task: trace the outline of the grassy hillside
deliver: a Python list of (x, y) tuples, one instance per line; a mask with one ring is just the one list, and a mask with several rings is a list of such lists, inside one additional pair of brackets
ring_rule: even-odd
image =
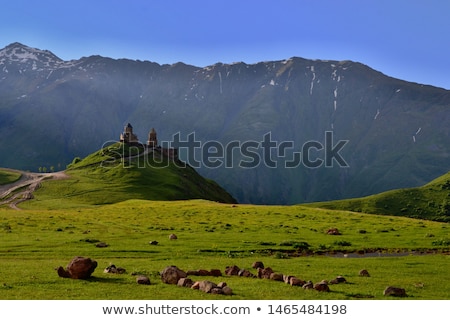
[[(278, 300), (293, 299), (392, 299), (383, 296), (383, 290), (390, 285), (404, 287), (408, 295), (407, 299), (450, 299), (450, 256), (444, 253), (450, 250), (449, 224), (401, 217), (391, 217), (311, 208), (302, 206), (265, 206), (224, 204), (203, 200), (163, 201), (129, 200), (120, 203), (59, 210), (20, 210), (0, 209), (0, 252), (2, 264), (0, 271), (0, 298), (5, 299), (135, 299), (147, 300), (170, 299), (270, 299)], [(327, 293), (290, 286), (282, 282), (234, 276), (210, 277), (192, 276), (193, 281), (207, 279), (216, 283), (224, 281), (233, 289), (234, 296), (209, 295), (198, 291), (161, 283), (159, 274), (167, 265), (175, 265), (184, 270), (218, 269), (224, 272), (225, 267), (235, 265), (255, 273), (251, 266), (254, 261), (261, 261), (278, 273), (293, 275), (315, 283), (325, 279), (330, 280), (341, 274), (347, 279), (347, 283), (330, 286), (331, 292)], [(99, 264), (89, 281), (59, 278), (54, 268), (60, 266), (65, 267), (72, 258), (79, 255), (94, 258)], [(102, 270), (111, 264), (127, 269), (125, 274), (105, 274)], [(137, 286), (135, 273), (150, 276), (152, 284), (148, 286)], [(357, 276), (360, 269), (368, 269), (371, 278)], [(342, 235), (329, 235), (325, 232), (332, 227), (337, 228)], [(359, 252), (344, 258), (336, 252)], [(178, 240), (168, 240), (171, 233), (177, 234)], [(108, 247), (95, 247), (98, 242), (105, 242)], [(158, 245), (150, 245), (149, 241), (158, 241)]]
[(227, 203), (235, 203), (234, 199), (223, 189), (213, 181), (204, 178), (191, 168), (180, 161), (168, 159), (156, 151), (145, 155), (143, 148), (129, 146), (118, 143), (98, 151), (81, 160), (76, 157), (66, 172), (68, 179), (44, 182), (39, 190), (34, 193), (34, 199), (21, 205), (26, 208), (54, 208), (73, 207), (115, 203), (130, 199), (164, 200), (203, 199)]
[(0, 169), (0, 185), (4, 185), (15, 182), (16, 181), (21, 178), (21, 174), (18, 172), (7, 169)]
[(330, 209), (345, 210), (377, 214), (391, 215), (433, 220), (446, 222), (450, 222), (450, 171), (425, 185), (421, 187), (394, 190), (362, 198), (316, 203), (309, 204), (310, 206)]

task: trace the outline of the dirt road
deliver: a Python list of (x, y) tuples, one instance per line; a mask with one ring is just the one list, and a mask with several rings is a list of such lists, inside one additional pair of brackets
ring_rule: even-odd
[(49, 179), (65, 179), (69, 177), (64, 171), (48, 173), (33, 173), (21, 171), (11, 170), (20, 173), (21, 175), (20, 179), (13, 183), (4, 185), (0, 185), (0, 205), (8, 205), (13, 209), (20, 210), (17, 205), (22, 202), (33, 198), (33, 192), (40, 187), (42, 181)]

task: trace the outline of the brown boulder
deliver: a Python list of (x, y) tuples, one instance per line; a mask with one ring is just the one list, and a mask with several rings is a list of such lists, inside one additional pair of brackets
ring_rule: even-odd
[(264, 265), (263, 262), (259, 261), (255, 261), (252, 265), (252, 268), (256, 269), (260, 268), (264, 269)]
[(225, 270), (225, 274), (229, 276), (235, 275), (239, 275), (238, 274), (240, 270), (241, 269), (237, 266), (235, 265), (233, 266), (227, 266)]
[(179, 279), (187, 277), (187, 273), (175, 266), (167, 266), (161, 273), (161, 278), (162, 282), (169, 284), (177, 284), (179, 280)]
[(223, 294), (226, 295), (233, 295), (232, 289), (230, 287), (226, 286), (222, 288)]
[(137, 284), (148, 285), (150, 285), (150, 279), (146, 276), (141, 276), (143, 275), (139, 276), (136, 279)]
[(328, 292), (330, 291), (329, 287), (326, 283), (322, 282), (315, 284), (314, 287), (315, 290), (323, 292)]
[(302, 287), (304, 289), (313, 289), (314, 287), (313, 283), (310, 281), (306, 282)]
[(406, 292), (404, 288), (401, 288), (389, 286), (384, 291), (384, 295), (387, 296), (403, 297), (407, 297)]
[(270, 280), (279, 281), (283, 281), (283, 274), (276, 273), (272, 273), (271, 275), (270, 273)]
[(370, 277), (370, 276), (369, 272), (365, 269), (363, 269), (359, 271), (359, 276)]
[(269, 267), (267, 267), (263, 269), (262, 268), (258, 268), (258, 278), (266, 279), (270, 279), (270, 275), (275, 272)]
[(245, 277), (255, 277), (251, 272), (245, 269), (241, 269), (240, 271), (239, 269), (238, 276)]
[(199, 282), (199, 290), (203, 291), (204, 292), (209, 293), (211, 292), (213, 288), (217, 288), (217, 285), (210, 281), (204, 280)]
[(94, 271), (97, 266), (97, 262), (89, 258), (79, 257), (75, 257), (70, 262), (65, 270), (60, 266), (57, 270), (57, 272), (60, 277), (76, 279), (88, 279)]
[(198, 270), (197, 271), (197, 275), (200, 276), (209, 276), (211, 275), (209, 271), (208, 270), (200, 269)]
[(178, 286), (183, 287), (193, 287), (191, 286), (195, 283), (189, 278), (180, 278), (177, 283)]
[(304, 286), (302, 285), (306, 284), (306, 282), (302, 280), (295, 277), (291, 277), (289, 280), (289, 284), (292, 286)]
[(346, 279), (342, 276), (337, 276), (336, 278), (330, 281), (331, 284), (335, 284), (344, 283), (346, 282)]
[(337, 228), (331, 228), (327, 230), (327, 234), (330, 235), (339, 235), (341, 234)]
[(210, 271), (210, 275), (215, 277), (219, 277), (222, 276), (222, 272), (218, 269), (211, 269)]

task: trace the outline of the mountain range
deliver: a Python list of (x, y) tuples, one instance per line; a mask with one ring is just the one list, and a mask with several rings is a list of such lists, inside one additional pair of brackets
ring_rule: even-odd
[[(14, 43), (0, 50), (0, 166), (35, 171), (40, 167), (63, 169), (76, 157), (84, 157), (112, 141), (117, 141), (126, 124), (131, 123), (140, 140), (145, 142), (150, 128), (156, 128), (159, 142), (169, 144), (177, 140), (186, 141), (193, 136), (198, 144), (194, 154), (180, 147), (180, 156), (204, 176), (217, 182), (241, 203), (289, 204), (359, 197), (394, 189), (420, 186), (450, 170), (450, 90), (409, 82), (387, 76), (359, 62), (312, 60), (295, 57), (284, 60), (247, 64), (242, 62), (230, 64), (218, 63), (204, 68), (178, 63), (164, 66), (154, 62), (91, 56), (65, 62), (51, 52)], [(290, 168), (297, 156), (304, 161)], [(327, 159), (327, 151), (336, 157)]]

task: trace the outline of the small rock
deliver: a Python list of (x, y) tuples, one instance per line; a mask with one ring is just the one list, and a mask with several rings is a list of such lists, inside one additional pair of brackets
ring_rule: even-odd
[(211, 281), (203, 280), (204, 281), (200, 281), (199, 286), (199, 290), (200, 290), (206, 293), (210, 293), (212, 289), (217, 287), (217, 285)]
[(233, 293), (231, 288), (227, 286), (226, 286), (222, 288), (223, 294), (226, 295), (232, 295)]
[(178, 239), (176, 235), (174, 234), (170, 234), (169, 237), (170, 240), (174, 240)]
[(257, 261), (252, 264), (252, 268), (256, 269), (260, 268), (264, 269), (264, 265), (263, 262), (259, 261)]
[(230, 276), (234, 275), (238, 275), (238, 274), (240, 270), (241, 269), (237, 266), (236, 265), (229, 267), (231, 266), (226, 267), (225, 272), (226, 275)]
[(211, 269), (210, 271), (210, 275), (215, 277), (219, 277), (222, 276), (222, 272), (218, 269)]
[(263, 269), (262, 268), (258, 268), (258, 278), (266, 279), (270, 279), (270, 275), (275, 272), (269, 267), (267, 267)]
[(341, 234), (337, 228), (331, 228), (327, 230), (327, 234), (330, 235), (341, 235)]
[(225, 282), (221, 282), (217, 284), (217, 287), (219, 287), (223, 289), (223, 288), (227, 286), (227, 283)]
[(371, 277), (370, 276), (369, 272), (365, 269), (363, 269), (359, 271), (359, 276), (367, 277)]
[(270, 279), (276, 281), (283, 281), (283, 274), (276, 273), (272, 273), (270, 276)]
[(315, 290), (323, 292), (329, 292), (330, 290), (327, 284), (322, 282), (315, 284), (314, 287)]
[(158, 241), (152, 240), (154, 241), (150, 241), (149, 244), (152, 245), (157, 245), (158, 243)]
[(302, 287), (304, 289), (313, 289), (314, 287), (313, 283), (311, 281), (307, 281)]
[(384, 291), (384, 295), (387, 296), (403, 297), (407, 297), (406, 292), (404, 288), (401, 288), (389, 286)]
[(291, 277), (289, 281), (289, 284), (292, 286), (304, 286), (302, 285), (306, 284), (306, 282), (302, 280), (295, 277)]
[(106, 243), (104, 242), (100, 242), (95, 245), (97, 248), (104, 248), (110, 246)]
[(239, 269), (238, 276), (245, 277), (254, 277), (254, 275), (249, 271), (245, 269), (241, 269), (240, 271)]
[(150, 285), (150, 279), (146, 276), (141, 276), (143, 275), (139, 276), (136, 279), (137, 284), (148, 285)]
[(177, 286), (184, 287), (193, 287), (191, 286), (195, 283), (189, 278), (180, 278), (178, 281)]

